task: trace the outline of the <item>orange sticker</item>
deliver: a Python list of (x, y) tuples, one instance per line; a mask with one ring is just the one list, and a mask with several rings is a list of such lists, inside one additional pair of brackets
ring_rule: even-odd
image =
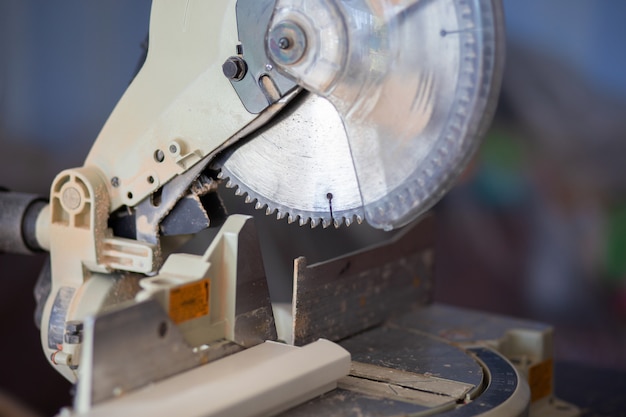
[(205, 279), (177, 287), (170, 290), (169, 303), (169, 314), (172, 320), (177, 324), (209, 314), (210, 279)]
[(534, 402), (552, 394), (553, 388), (553, 359), (548, 359), (529, 368), (528, 377), (528, 381), (531, 392), (531, 401)]

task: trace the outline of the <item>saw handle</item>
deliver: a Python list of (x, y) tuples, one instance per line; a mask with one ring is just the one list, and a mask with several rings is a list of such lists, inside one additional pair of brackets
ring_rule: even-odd
[(37, 237), (37, 220), (45, 207), (47, 207), (47, 201), (38, 195), (12, 192), (0, 187), (0, 253), (26, 254), (30, 255), (45, 250), (40, 243)]

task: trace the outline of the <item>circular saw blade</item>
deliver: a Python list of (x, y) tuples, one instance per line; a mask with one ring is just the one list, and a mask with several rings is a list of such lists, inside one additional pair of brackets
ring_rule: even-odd
[[(493, 113), (503, 67), (502, 16), (499, 0), (278, 0), (266, 37), (266, 48), (275, 67), (292, 78), (302, 87), (329, 100), (336, 108), (345, 129), (360, 192), (365, 218), (374, 227), (389, 230), (405, 225), (433, 206), (453, 184), (477, 148)], [(294, 47), (304, 42), (307, 46), (304, 53)], [(292, 52), (298, 52), (299, 60), (290, 59)]]
[(265, 67), (287, 76), (310, 92), (294, 102), (266, 127), (218, 158), (216, 166), (231, 187), (261, 208), (300, 223), (326, 226), (365, 220), (372, 226), (386, 230), (400, 227), (417, 218), (436, 203), (452, 185), (477, 148), (495, 110), (503, 63), (502, 11), (498, 0), (277, 0), (266, 37), (266, 51), (271, 62)]
[(290, 223), (297, 222), (301, 225), (309, 224), (313, 227), (318, 225), (339, 227), (343, 223), (349, 225), (355, 221), (359, 223), (364, 219), (360, 193), (343, 124), (334, 106), (325, 99), (304, 91), (269, 125), (249, 137), (217, 158), (212, 167), (220, 170), (218, 177), (227, 180), (226, 187), (236, 188), (235, 194), (246, 196), (246, 202), (255, 203), (257, 209), (265, 209), (267, 214), (277, 213), (279, 219), (286, 217)]

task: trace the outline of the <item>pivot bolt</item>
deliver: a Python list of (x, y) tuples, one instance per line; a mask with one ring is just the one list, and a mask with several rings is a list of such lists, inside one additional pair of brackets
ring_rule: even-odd
[(285, 37), (283, 37), (278, 40), (277, 44), (280, 49), (288, 49), (291, 45), (291, 43), (289, 39)]
[(82, 343), (82, 339), (83, 323), (80, 321), (67, 321), (65, 325), (65, 330), (64, 339), (65, 343), (72, 344), (78, 344)]
[(247, 65), (245, 61), (240, 57), (236, 56), (232, 56), (227, 59), (222, 66), (223, 74), (230, 80), (234, 81), (238, 81), (242, 80), (245, 76), (247, 72)]
[(65, 343), (72, 344), (78, 344), (82, 343), (82, 334), (71, 335), (66, 333), (64, 336), (64, 339)]
[(79, 209), (82, 201), (81, 194), (76, 187), (72, 185), (65, 187), (62, 193), (62, 203), (65, 208), (70, 211)]
[(288, 20), (284, 20), (273, 26), (269, 33), (268, 40), (269, 51), (273, 59), (277, 64), (288, 65), (296, 64), (304, 57), (307, 47), (307, 40), (305, 32), (299, 25), (292, 21)]
[(82, 321), (74, 320), (70, 320), (72, 321), (67, 321), (65, 325), (66, 331), (67, 333), (72, 334), (78, 334), (82, 332), (83, 330), (83, 323)]

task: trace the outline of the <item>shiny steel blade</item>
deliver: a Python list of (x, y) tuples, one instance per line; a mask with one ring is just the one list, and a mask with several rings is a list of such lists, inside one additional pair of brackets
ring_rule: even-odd
[(287, 218), (301, 225), (309, 224), (313, 227), (319, 224), (339, 226), (344, 223), (350, 224), (363, 217), (360, 193), (345, 132), (340, 118), (332, 104), (318, 96), (304, 92), (266, 128), (254, 133), (242, 143), (217, 158), (213, 166), (221, 171), (219, 176), (235, 187), (238, 195), (247, 194), (246, 201), (255, 203), (255, 208), (265, 208), (268, 214), (278, 211), (277, 218)]

